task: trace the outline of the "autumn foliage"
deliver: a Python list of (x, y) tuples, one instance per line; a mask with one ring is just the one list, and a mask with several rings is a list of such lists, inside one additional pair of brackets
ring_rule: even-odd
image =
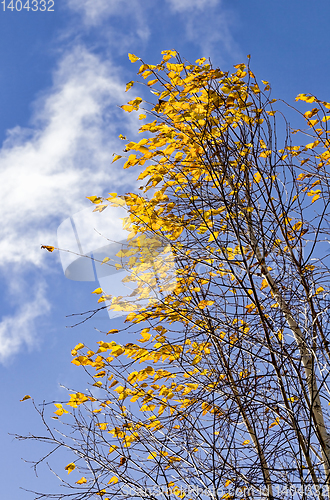
[[(120, 331), (112, 330), (91, 349), (80, 343), (72, 350), (73, 364), (84, 368), (91, 381), (90, 392), (70, 394), (70, 400), (56, 405), (55, 417), (71, 424), (73, 433), (62, 439), (54, 437), (49, 441), (71, 449), (77, 455), (66, 468), (69, 474), (75, 469), (73, 498), (135, 498), (154, 499), (161, 490), (167, 498), (201, 498), (202, 490), (215, 498), (249, 497), (252, 490), (265, 490), (267, 498), (283, 498), (283, 488), (295, 487), (299, 498), (309, 496), (322, 499), (330, 483), (329, 360), (329, 178), (330, 148), (329, 135), (330, 104), (311, 95), (298, 94), (300, 111), (272, 98), (268, 81), (258, 82), (248, 64), (237, 64), (233, 73), (223, 72), (202, 58), (191, 64), (183, 61), (175, 51), (163, 51), (161, 64), (149, 65), (130, 53), (131, 62), (140, 61), (139, 75), (157, 103), (137, 97), (121, 107), (127, 112), (140, 111), (140, 142), (126, 141), (124, 154), (115, 154), (114, 162), (125, 157), (124, 168), (137, 168), (143, 185), (140, 193), (111, 194), (109, 198), (89, 197), (100, 212), (109, 205), (124, 204), (129, 212), (124, 226), (130, 230), (130, 246), (122, 254), (131, 257), (127, 264), (133, 277), (142, 272), (145, 278), (137, 287), (135, 298), (148, 297), (148, 289), (156, 287), (155, 277), (145, 265), (145, 249), (161, 239), (170, 248), (175, 261), (175, 287), (171, 267), (160, 268), (162, 298), (137, 311), (130, 304), (124, 326), (131, 332), (132, 341), (122, 345)], [(292, 130), (284, 117), (284, 109), (301, 117), (301, 130)], [(128, 307), (123, 297), (113, 297), (110, 307), (117, 309)], [(137, 245), (138, 238), (145, 238), (146, 246)], [(99, 288), (100, 301), (108, 301)]]

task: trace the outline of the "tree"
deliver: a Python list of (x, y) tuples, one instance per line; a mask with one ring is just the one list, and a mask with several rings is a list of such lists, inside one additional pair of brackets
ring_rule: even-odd
[[(295, 100), (314, 106), (305, 113), (272, 98), (268, 81), (260, 87), (248, 64), (238, 64), (232, 74), (213, 67), (205, 58), (189, 65), (174, 51), (164, 51), (160, 65), (142, 64), (138, 72), (159, 101), (150, 104), (138, 97), (122, 107), (128, 113), (145, 106), (141, 119), (151, 116), (153, 121), (141, 125), (142, 141), (126, 143), (127, 160), (124, 167), (145, 166), (138, 178), (145, 181), (141, 194), (127, 193), (123, 196), (129, 215), (124, 223), (131, 231), (130, 247), (121, 254), (135, 257), (124, 263), (132, 270), (131, 281), (141, 275), (134, 297), (148, 297), (148, 290), (156, 286), (156, 278), (145, 266), (145, 250), (160, 238), (175, 257), (175, 287), (172, 267), (162, 263), (162, 297), (140, 310), (128, 312), (125, 322), (135, 341), (124, 345), (115, 340), (101, 340), (96, 352), (79, 343), (72, 352), (74, 364), (82, 366), (91, 380), (91, 392), (71, 394), (66, 406), (57, 403), (56, 418), (71, 429), (58, 437), (45, 417), (45, 406), (38, 410), (49, 433), (42, 437), (28, 436), (74, 452), (73, 462), (66, 466), (68, 473), (76, 468), (83, 476), (73, 483), (66, 482), (68, 493), (47, 495), (52, 498), (133, 498), (154, 499), (162, 494), (167, 498), (232, 498), (262, 495), (272, 500), (296, 493), (299, 498), (324, 498), (330, 492), (329, 376), (329, 167), (330, 159), (328, 127), (330, 104), (311, 95), (299, 94)], [(90, 197), (99, 212), (120, 199), (112, 194), (110, 198)], [(284, 116), (285, 109), (305, 121), (304, 128), (293, 130)], [(119, 297), (112, 299), (112, 308), (126, 308), (127, 301)], [(130, 54), (132, 63), (140, 59)]]

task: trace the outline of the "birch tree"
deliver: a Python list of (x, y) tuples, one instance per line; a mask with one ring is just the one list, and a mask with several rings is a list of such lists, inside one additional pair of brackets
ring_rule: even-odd
[[(133, 296), (144, 298), (157, 283), (154, 275), (144, 269), (145, 253), (137, 239), (145, 238), (144, 250), (160, 238), (170, 249), (175, 261), (175, 284), (173, 288), (173, 271), (163, 261), (160, 267), (162, 298), (139, 310), (127, 312), (125, 328), (132, 332), (132, 343), (120, 344), (120, 331), (112, 330), (98, 342), (98, 349), (79, 344), (72, 350), (73, 363), (83, 367), (91, 384), (90, 392), (70, 394), (70, 400), (56, 405), (55, 414), (62, 434), (55, 433), (45, 407), (37, 408), (47, 429), (44, 437), (29, 436), (72, 452), (72, 462), (65, 467), (70, 475), (60, 479), (68, 489), (60, 495), (40, 494), (37, 498), (133, 498), (154, 499), (162, 494), (164, 498), (248, 498), (260, 495), (273, 500), (297, 493), (297, 498), (326, 498), (330, 490), (329, 352), (329, 135), (330, 104), (311, 95), (299, 94), (296, 99), (299, 109), (272, 98), (268, 81), (258, 82), (248, 64), (237, 64), (232, 73), (213, 68), (209, 60), (199, 59), (193, 65), (182, 60), (175, 51), (163, 51), (161, 63), (151, 66), (130, 53), (131, 62), (140, 61), (139, 76), (155, 102), (136, 97), (121, 107), (125, 112), (141, 112), (140, 142), (126, 141), (125, 152), (114, 157), (114, 162), (125, 156), (124, 168), (143, 168), (141, 193), (126, 193), (120, 197), (129, 212), (124, 226), (130, 230), (129, 261), (123, 264), (131, 270), (131, 281), (145, 273)], [(113, 194), (108, 198), (90, 197), (99, 212), (119, 203), (119, 197)], [(124, 297), (114, 297), (108, 307), (120, 309), (128, 306)], [(301, 129), (293, 130), (285, 116), (301, 122)], [(109, 300), (99, 289), (101, 303)], [(129, 82), (127, 90), (137, 83)]]

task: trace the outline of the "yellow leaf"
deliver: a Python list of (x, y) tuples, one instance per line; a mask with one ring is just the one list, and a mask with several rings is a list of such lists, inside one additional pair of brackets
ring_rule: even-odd
[(108, 484), (114, 484), (118, 483), (118, 478), (115, 476), (114, 476), (109, 480)]
[(139, 341), (137, 342), (144, 343), (151, 339), (151, 334), (148, 333), (149, 329), (150, 328), (145, 328), (147, 329), (142, 330), (140, 334), (141, 334), (142, 338), (140, 339), (136, 339)]
[(134, 84), (134, 81), (131, 81), (127, 83), (126, 86), (126, 91), (125, 89), (126, 93)]
[(212, 242), (213, 241), (218, 237), (219, 233), (218, 231), (214, 231), (212, 235), (212, 233), (210, 234), (208, 242)]
[(264, 158), (266, 158), (271, 155), (272, 151), (270, 150), (265, 150), (267, 151), (263, 151), (259, 156), (259, 157)]
[(300, 221), (296, 223), (293, 225), (293, 230), (297, 231), (300, 230), (301, 226), (302, 228), (303, 223)]
[(267, 287), (269, 286), (267, 280), (265, 279), (264, 278), (261, 284), (260, 290), (262, 290)]
[(119, 332), (119, 330), (117, 329), (112, 329), (108, 331), (107, 334), (114, 334)]
[(52, 246), (43, 245), (42, 244), (41, 249), (45, 249), (49, 251), (49, 252), (53, 252), (54, 251), (54, 247)]
[(77, 351), (83, 348), (84, 347), (85, 347), (83, 343), (78, 343), (74, 348), (75, 351)]
[(313, 203), (318, 199), (320, 198), (320, 195), (318, 194), (316, 195), (312, 198), (312, 203)]
[(324, 291), (324, 289), (321, 285), (320, 288), (319, 286), (315, 292), (315, 294), (322, 293), (320, 292)]
[(21, 402), (32, 398), (30, 397), (32, 396), (26, 395), (23, 397), (24, 398), (20, 400)]
[(106, 430), (107, 428), (107, 423), (99, 423), (95, 424), (101, 429), (99, 430)]
[(100, 288), (95, 289), (92, 293), (92, 294), (96, 293), (94, 294), (102, 294), (103, 292), (104, 291)]
[(243, 445), (246, 445), (250, 443), (250, 440), (245, 440), (243, 443)]
[[(100, 490), (100, 491), (96, 493), (96, 495), (101, 496), (102, 496), (106, 494), (106, 490), (104, 489)], [(107, 500), (106, 498), (105, 500)]]
[(57, 414), (56, 415), (60, 416), (64, 414), (65, 413), (69, 413), (68, 411), (63, 408), (62, 404), (53, 404), (59, 409), (53, 413)]
[(310, 111), (308, 111), (304, 113), (305, 118), (309, 119), (313, 116), (319, 112), (318, 108), (314, 108)]
[(317, 100), (316, 99), (314, 96), (308, 96), (305, 94), (298, 94), (296, 98), (294, 99), (297, 101), (299, 100), (304, 101), (308, 103), (311, 103)]
[(93, 211), (93, 212), (97, 212), (97, 211), (101, 212), (105, 210), (106, 209), (108, 205), (98, 205)]
[(255, 182), (259, 183), (261, 179), (261, 174), (258, 172), (254, 174), (254, 176)]
[(119, 159), (123, 157), (120, 155), (115, 155), (113, 160), (112, 163), (113, 163)]
[(305, 147), (307, 149), (312, 149), (317, 146), (320, 142), (321, 141), (317, 140), (312, 143), (307, 144)]
[(81, 478), (81, 479), (76, 482), (76, 484), (83, 484), (87, 482), (87, 479), (84, 477)]
[(76, 467), (74, 463), (69, 463), (65, 468), (65, 470), (69, 471), (68, 472), (69, 475)]
[(91, 201), (93, 202), (91, 203), (97, 204), (101, 203), (102, 199), (102, 198), (96, 196), (92, 196), (90, 197), (85, 197), (88, 199)]
[(131, 62), (133, 63), (139, 60), (140, 60), (140, 58), (133, 54), (128, 53), (128, 57)]
[(134, 107), (135, 106), (129, 105), (122, 105), (121, 108), (125, 111), (129, 112), (133, 111)]

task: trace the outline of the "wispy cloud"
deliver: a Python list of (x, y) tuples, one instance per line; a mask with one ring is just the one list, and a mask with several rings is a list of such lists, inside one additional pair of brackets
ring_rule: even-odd
[(123, 171), (118, 163), (111, 165), (112, 154), (121, 150), (123, 145), (118, 136), (117, 126), (127, 126), (126, 115), (115, 105), (127, 102), (123, 83), (114, 67), (80, 46), (64, 57), (54, 75), (54, 85), (34, 103), (34, 115), (30, 129), (16, 128), (8, 132), (8, 136), (0, 152), (0, 183), (1, 187), (0, 208), (2, 216), (0, 231), (0, 269), (12, 284), (20, 280), (20, 297), (35, 297), (29, 302), (23, 303), (22, 308), (12, 317), (3, 317), (0, 323), (0, 360), (17, 351), (22, 343), (32, 343), (33, 329), (31, 325), (37, 317), (49, 310), (49, 305), (41, 292), (40, 284), (34, 286), (21, 279), (24, 271), (44, 267), (45, 254), (40, 249), (40, 244), (54, 244), (58, 224), (67, 216), (83, 207), (87, 196), (122, 189), (135, 179), (136, 172)]
[[(98, 37), (102, 37), (111, 42), (112, 49), (115, 48), (117, 53), (122, 54), (128, 51), (134, 43), (139, 42), (145, 43), (149, 38), (151, 32), (147, 19), (147, 14), (148, 6), (155, 8), (155, 4), (149, 0), (106, 0), (67, 0), (67, 7), (73, 12), (79, 15), (85, 29), (98, 28)], [(100, 32), (100, 27), (104, 28)], [(81, 25), (79, 27), (81, 31)]]
[[(35, 322), (37, 318), (43, 316), (49, 312), (51, 307), (48, 301), (45, 297), (46, 286), (44, 281), (38, 283), (32, 290), (33, 298), (28, 300), (25, 298), (31, 296), (31, 285), (22, 281), (21, 276), (18, 280), (18, 269), (14, 275), (10, 277), (16, 285), (20, 282), (19, 293), (15, 295), (11, 295), (13, 299), (20, 297), (19, 301), (20, 305), (14, 314), (2, 317), (0, 324), (0, 362), (5, 363), (25, 345), (29, 348), (33, 347), (38, 342), (38, 336), (36, 331)], [(29, 291), (28, 296), (25, 291)]]
[[(115, 139), (117, 126), (122, 122), (124, 113), (116, 108), (116, 103), (126, 102), (123, 83), (119, 81), (114, 68), (104, 63), (97, 57), (79, 46), (74, 52), (64, 58), (55, 76), (54, 87), (35, 104), (35, 113), (31, 129), (27, 130), (17, 127), (9, 132), (8, 137), (0, 151), (0, 181), (2, 188), (0, 203), (2, 218), (0, 246), (0, 266), (12, 262), (29, 262), (40, 265), (42, 257), (36, 244), (50, 238), (59, 220), (75, 207), (80, 208), (86, 195), (102, 191), (106, 186), (123, 185), (127, 182), (127, 172), (123, 175), (121, 168), (111, 164), (112, 153), (123, 146)], [(25, 252), (17, 241), (24, 242)], [(51, 219), (53, 227), (48, 226)]]
[(209, 9), (217, 5), (222, 0), (167, 0), (171, 7), (174, 12), (186, 12), (188, 11)]
[(224, 59), (224, 55), (232, 57), (240, 57), (241, 53), (232, 35), (232, 29), (235, 24), (236, 20), (234, 13), (226, 7), (221, 0), (166, 0), (174, 14), (180, 14), (184, 26), (186, 39), (200, 47), (202, 56), (207, 57), (216, 57), (220, 61)]

